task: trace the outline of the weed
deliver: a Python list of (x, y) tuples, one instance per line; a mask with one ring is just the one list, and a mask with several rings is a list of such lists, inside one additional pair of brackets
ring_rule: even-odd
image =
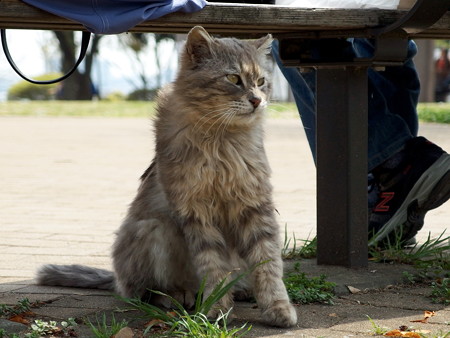
[(410, 284), (415, 284), (417, 280), (417, 277), (409, 272), (408, 271), (404, 271), (403, 273), (402, 271), (402, 276), (405, 283)]
[(387, 328), (379, 326), (370, 316), (366, 315), (372, 326), (372, 331), (371, 329), (372, 334), (377, 335), (383, 335), (390, 330), (387, 329)]
[(282, 251), (282, 255), (283, 259), (312, 258), (316, 256), (317, 252), (317, 237), (315, 237), (310, 241), (309, 237), (305, 240), (299, 240), (304, 243), (297, 249), (297, 240), (294, 233), (293, 236), (293, 246), (291, 249), (291, 238), (288, 238), (287, 233), (287, 226), (285, 226), (285, 233), (283, 246)]
[(97, 338), (108, 338), (117, 334), (120, 330), (128, 325), (127, 320), (122, 320), (121, 322), (117, 322), (113, 314), (111, 318), (111, 323), (108, 325), (105, 313), (103, 314), (100, 322), (97, 316), (96, 319), (96, 323), (92, 323), (90, 320), (86, 320), (86, 323), (91, 330), (91, 331), (95, 336)]
[(401, 240), (402, 235), (401, 231), (395, 235), (394, 240), (386, 242), (384, 250), (376, 247), (369, 248), (372, 260), (380, 262), (391, 261), (398, 263), (413, 265), (417, 269), (418, 273), (414, 275), (410, 273), (404, 272), (403, 275), (405, 281), (411, 284), (418, 282), (423, 282), (431, 280), (436, 280), (431, 284), (432, 290), (431, 297), (434, 302), (443, 303), (447, 305), (450, 304), (450, 236), (445, 236), (445, 230), (436, 238), (431, 239), (431, 234), (428, 234), (427, 240), (421, 245), (416, 244), (406, 248)]
[(32, 305), (28, 298), (24, 298), (20, 300), (19, 300), (17, 304), (16, 305), (12, 305), (0, 304), (0, 316), (5, 317), (9, 317), (15, 315), (16, 315), (29, 311)]
[[(227, 327), (227, 321), (229, 312), (223, 313), (213, 322), (209, 321), (206, 315), (221, 298), (241, 279), (250, 273), (258, 266), (265, 263), (264, 262), (239, 275), (227, 283), (228, 277), (224, 278), (213, 290), (209, 296), (203, 300), (203, 296), (206, 285), (206, 279), (203, 279), (198, 292), (192, 315), (176, 300), (170, 296), (158, 291), (150, 291), (153, 293), (167, 297), (170, 299), (175, 308), (174, 312), (168, 312), (156, 306), (144, 302), (139, 299), (134, 299), (120, 298), (135, 308), (145, 313), (147, 317), (152, 318), (151, 325), (149, 325), (143, 334), (148, 334), (157, 323), (167, 328), (166, 336), (175, 337), (189, 336), (190, 337), (218, 337), (222, 338), (231, 337), (237, 337), (238, 332), (243, 331), (247, 323), (240, 328), (229, 330)], [(240, 337), (252, 329), (249, 326), (246, 332), (241, 333)]]
[(450, 331), (445, 332), (441, 330), (440, 331), (431, 335), (427, 335), (424, 337), (429, 338), (449, 338), (450, 336)]
[(32, 338), (40, 338), (47, 335), (56, 336), (73, 336), (74, 328), (77, 324), (73, 318), (70, 318), (66, 321), (61, 322), (61, 329), (58, 325), (56, 321), (49, 321), (49, 322), (38, 319), (36, 320), (30, 325), (29, 332), (23, 334), (13, 333), (7, 333), (5, 329), (0, 329), (0, 338), (17, 338), (21, 337)]
[(227, 327), (227, 320), (229, 312), (223, 313), (212, 323), (203, 313), (197, 313), (193, 315), (181, 316), (174, 327), (171, 336), (205, 337), (205, 338), (210, 337), (224, 338), (229, 337), (242, 337), (252, 329), (250, 325), (247, 330), (239, 334), (239, 332), (244, 330), (246, 324), (239, 328), (235, 328), (230, 330)]
[(27, 337), (40, 337), (44, 335), (51, 334), (61, 331), (61, 329), (57, 326), (57, 322), (55, 321), (51, 321), (47, 322), (42, 320), (36, 319), (32, 325), (31, 323), (31, 328), (32, 332), (25, 335)]
[(436, 238), (431, 239), (431, 234), (429, 233), (426, 241), (420, 245), (417, 243), (409, 247), (405, 247), (404, 243), (401, 239), (402, 235), (401, 230), (396, 233), (394, 240), (387, 240), (383, 249), (376, 247), (370, 247), (370, 254), (373, 261), (384, 262), (389, 261), (402, 264), (410, 264), (415, 266), (420, 269), (433, 270), (437, 273), (449, 271), (450, 265), (450, 257), (449, 253), (450, 249), (450, 236), (444, 236), (445, 230)]
[(16, 333), (12, 333), (8, 334), (5, 329), (0, 329), (0, 338), (20, 338), (20, 335)]
[(431, 286), (432, 290), (431, 295), (432, 301), (436, 303), (442, 303), (446, 305), (450, 305), (450, 278), (445, 278), (440, 281), (441, 282), (435, 281), (437, 282), (432, 282)]
[(314, 277), (308, 278), (304, 272), (300, 272), (300, 264), (296, 263), (295, 268), (294, 266), (295, 271), (288, 274), (284, 279), (285, 286), (292, 302), (304, 304), (318, 302), (328, 304), (333, 304), (334, 292), (335, 283), (326, 281), (326, 276), (322, 275), (318, 277)]

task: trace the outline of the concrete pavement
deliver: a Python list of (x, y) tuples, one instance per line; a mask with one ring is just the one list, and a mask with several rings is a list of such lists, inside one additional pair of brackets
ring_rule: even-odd
[[(104, 311), (110, 312), (122, 304), (108, 293), (98, 291), (60, 288), (36, 287), (32, 280), (36, 268), (45, 263), (72, 264), (85, 264), (109, 269), (111, 265), (109, 255), (114, 231), (118, 227), (135, 192), (141, 175), (153, 156), (153, 142), (151, 122), (145, 119), (107, 118), (69, 118), (1, 117), (0, 123), (0, 304), (10, 304), (23, 297), (49, 302), (34, 310), (38, 315), (61, 319), (90, 315)], [(434, 332), (449, 331), (450, 308), (442, 305), (432, 304), (426, 294), (430, 292), (430, 287), (399, 288), (393, 285), (402, 282), (402, 273), (411, 267), (374, 264), (363, 270), (349, 270), (344, 268), (317, 266), (314, 261), (304, 261), (301, 269), (313, 275), (326, 274), (329, 280), (336, 281), (339, 297), (334, 306), (316, 305), (299, 306), (299, 327), (288, 330), (281, 330), (264, 327), (258, 321), (258, 310), (246, 302), (236, 306), (237, 324), (249, 321), (253, 326), (250, 336), (341, 337), (368, 335), (371, 327), (366, 314), (381, 325), (394, 329), (401, 325), (420, 327)], [(295, 233), (297, 240), (315, 236), (315, 172), (311, 156), (299, 119), (269, 119), (267, 125), (267, 139), (266, 146), (273, 173), (274, 196), (282, 232), (286, 226), (289, 235)], [(447, 227), (450, 220), (450, 203), (445, 204), (427, 215), (426, 224), (418, 237), (421, 241), (430, 233), (436, 237)], [(450, 125), (421, 124), (420, 133), (450, 152)], [(430, 324), (409, 323), (421, 316), (424, 310), (436, 310), (436, 316), (430, 319)], [(348, 293), (348, 285), (370, 291), (353, 294)], [(80, 336), (89, 336), (88, 331), (81, 331)]]

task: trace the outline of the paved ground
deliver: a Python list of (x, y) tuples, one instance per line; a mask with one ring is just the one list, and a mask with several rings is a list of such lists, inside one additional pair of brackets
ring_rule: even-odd
[[(113, 233), (120, 223), (135, 192), (140, 174), (145, 170), (153, 155), (151, 123), (144, 119), (62, 118), (0, 118), (0, 303), (10, 304), (23, 297), (50, 302), (35, 311), (39, 315), (62, 319), (69, 317), (80, 317), (113, 309), (120, 303), (107, 293), (98, 291), (40, 287), (35, 286), (32, 279), (36, 268), (45, 263), (76, 263), (110, 268), (109, 250), (113, 240)], [(337, 283), (340, 297), (335, 306), (311, 305), (298, 307), (299, 321), (297, 329), (277, 330), (261, 326), (258, 321), (258, 310), (245, 303), (237, 305), (237, 323), (247, 321), (254, 325), (251, 335), (258, 336), (284, 335), (299, 337), (335, 337), (367, 335), (371, 327), (367, 314), (379, 324), (391, 328), (405, 325), (437, 332), (449, 332), (450, 308), (430, 303), (429, 288), (399, 288), (391, 286), (402, 281), (402, 272), (409, 267), (371, 264), (368, 269), (359, 270), (331, 267), (318, 267), (313, 260), (302, 263), (302, 269), (313, 275), (324, 273)], [(267, 133), (267, 149), (273, 172), (274, 197), (280, 216), (281, 232), (286, 225), (289, 236), (294, 232), (297, 238), (313, 237), (315, 233), (315, 171), (305, 138), (298, 120), (268, 120)], [(447, 228), (450, 220), (450, 204), (448, 203), (427, 215), (426, 225), (418, 237), (423, 240), (430, 231), (434, 237)], [(420, 133), (450, 151), (450, 125), (422, 124)], [(408, 321), (421, 318), (423, 310), (436, 310), (436, 316), (430, 319), (430, 324), (413, 324)], [(347, 285), (371, 291), (354, 294), (348, 294)]]

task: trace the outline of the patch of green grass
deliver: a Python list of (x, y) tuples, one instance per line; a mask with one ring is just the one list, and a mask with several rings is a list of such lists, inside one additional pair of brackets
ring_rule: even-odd
[(0, 338), (6, 337), (9, 338), (21, 337), (32, 338), (40, 338), (46, 336), (73, 336), (74, 332), (74, 327), (77, 325), (72, 317), (67, 320), (60, 323), (60, 325), (55, 321), (45, 321), (40, 319), (36, 319), (30, 326), (28, 332), (19, 334), (7, 334), (3, 329), (2, 333), (0, 329)]
[(7, 101), (5, 102), (0, 102), (0, 116), (26, 116), (49, 117), (134, 117), (147, 118), (151, 116), (155, 113), (155, 103), (143, 101)]
[(371, 247), (369, 250), (373, 260), (377, 262), (394, 262), (400, 264), (407, 264), (412, 265), (417, 269), (417, 274), (412, 274), (404, 271), (403, 276), (406, 283), (413, 284), (420, 282), (431, 282), (432, 291), (430, 296), (434, 302), (443, 303), (449, 306), (450, 302), (450, 236), (445, 236), (445, 230), (436, 238), (431, 238), (431, 234), (429, 234), (426, 241), (421, 244), (417, 244), (405, 248), (404, 244), (401, 240), (401, 233), (395, 235), (395, 239), (386, 243), (384, 248)]
[(441, 303), (446, 305), (450, 305), (450, 278), (443, 278), (443, 279), (433, 282), (432, 281), (431, 288), (432, 288), (431, 297), (432, 301), (436, 303)]
[(100, 321), (96, 316), (96, 322), (94, 323), (89, 320), (86, 320), (86, 323), (96, 338), (109, 338), (113, 336), (119, 332), (122, 328), (127, 327), (128, 323), (125, 319), (120, 322), (117, 322), (113, 314), (111, 318), (109, 325), (105, 314), (104, 312)]
[(450, 331), (445, 332), (441, 330), (438, 331), (438, 332), (430, 334), (422, 335), (423, 338), (449, 338), (450, 336)]
[[(291, 238), (288, 237), (287, 232), (287, 226), (285, 226), (285, 230), (284, 241), (282, 249), (282, 259), (289, 259), (312, 258), (316, 257), (317, 253), (317, 237), (314, 237), (311, 241), (308, 236), (307, 240), (300, 239), (302, 240), (297, 240), (294, 233)], [(300, 246), (296, 246), (298, 241), (304, 242)]]
[(378, 247), (370, 247), (369, 252), (373, 260), (377, 262), (390, 262), (413, 265), (419, 268), (425, 268), (433, 265), (441, 267), (443, 271), (449, 271), (450, 265), (450, 236), (445, 236), (445, 230), (436, 238), (431, 238), (430, 232), (426, 241), (421, 244), (417, 243), (408, 247), (405, 247), (405, 243), (401, 240), (402, 236), (401, 231), (396, 234), (393, 240), (387, 240), (382, 248)]
[(30, 310), (32, 305), (28, 298), (24, 298), (20, 300), (19, 300), (16, 305), (12, 305), (0, 304), (0, 316), (3, 317), (11, 317), (11, 316), (20, 314), (26, 312)]
[(168, 312), (154, 305), (144, 302), (139, 299), (120, 298), (125, 302), (144, 313), (146, 317), (151, 318), (153, 323), (144, 331), (144, 335), (151, 333), (153, 327), (157, 324), (167, 329), (159, 336), (170, 337), (215, 337), (220, 338), (237, 337), (241, 337), (251, 330), (251, 326), (246, 328), (246, 324), (239, 328), (227, 329), (227, 320), (230, 312), (222, 313), (215, 319), (211, 321), (207, 316), (208, 313), (221, 298), (230, 291), (233, 286), (241, 279), (245, 277), (250, 273), (258, 266), (266, 262), (263, 262), (258, 265), (232, 279), (231, 281), (227, 282), (229, 276), (225, 278), (217, 285), (206, 299), (203, 299), (206, 285), (206, 279), (203, 279), (199, 289), (195, 303), (194, 309), (191, 313), (186, 309), (175, 299), (168, 295), (158, 291), (150, 291), (153, 293), (167, 297), (171, 301), (175, 308), (173, 312)]
[[(305, 304), (318, 302), (319, 303), (332, 304), (334, 296), (334, 288), (337, 284), (326, 281), (326, 276), (322, 275), (318, 277), (307, 277), (306, 274), (300, 271), (300, 263), (296, 262), (294, 266), (294, 271), (287, 274), (283, 280), (290, 298), (293, 303)], [(317, 253), (317, 236), (310, 240), (309, 237), (305, 240), (297, 240), (294, 233), (290, 239), (287, 234), (287, 227), (285, 227), (285, 231), (284, 242), (282, 250), (282, 255), (283, 259), (305, 259), (316, 257)], [(302, 242), (301, 245), (296, 244), (298, 241)]]
[[(119, 100), (115, 101), (12, 101), (0, 102), (0, 116), (20, 116), (55, 117), (119, 117), (148, 118), (154, 116), (156, 104), (152, 101), (124, 101)], [(267, 110), (269, 118), (298, 118), (298, 114), (297, 109), (294, 103), (271, 103)]]
[(418, 111), (419, 119), (426, 122), (446, 123), (450, 123), (450, 103), (420, 103), (418, 106)]
[(227, 328), (227, 320), (229, 312), (222, 314), (214, 321), (210, 321), (207, 316), (201, 313), (197, 313), (193, 315), (183, 316), (180, 317), (170, 335), (172, 337), (176, 337), (181, 336), (205, 338), (211, 337), (224, 338), (231, 337), (241, 337), (248, 333), (251, 329), (251, 325), (245, 330), (246, 323), (242, 327), (230, 329)]
[(0, 329), (0, 338), (20, 338), (20, 335), (17, 333), (12, 333), (8, 334), (5, 329)]
[(270, 103), (267, 109), (267, 114), (269, 118), (295, 118), (299, 119), (299, 115), (297, 107), (295, 103), (293, 102), (273, 102), (271, 103)]
[(293, 272), (287, 274), (284, 280), (285, 285), (290, 298), (293, 303), (301, 304), (316, 303), (333, 304), (334, 292), (335, 283), (326, 281), (326, 276), (322, 275), (318, 277), (307, 277), (305, 273), (300, 271), (300, 263), (296, 263)]
[(70, 318), (66, 321), (62, 321), (59, 327), (56, 321), (45, 321), (38, 319), (33, 322), (30, 327), (31, 332), (25, 333), (24, 337), (29, 338), (39, 338), (45, 336), (72, 336), (74, 333), (74, 327), (77, 326), (74, 318)]
[(372, 328), (371, 333), (374, 335), (383, 335), (390, 330), (386, 329), (388, 328), (382, 327), (376, 323), (375, 322), (371, 317), (367, 315), (367, 317), (372, 326)]
[(56, 333), (60, 331), (60, 329), (57, 325), (57, 321), (50, 321), (48, 322), (38, 319), (31, 324), (31, 328), (32, 332), (25, 335), (27, 337), (33, 338), (36, 337), (41, 337), (46, 335), (50, 335)]
[[(109, 101), (103, 100), (101, 101), (12, 101), (0, 102), (0, 116), (51, 116), (96, 117), (134, 117), (147, 118), (154, 115), (155, 111), (155, 103), (151, 101), (129, 101), (119, 100)], [(450, 123), (450, 103), (420, 103), (418, 106), (418, 112), (420, 120), (428, 122)], [(272, 102), (267, 109), (269, 118), (299, 118), (298, 110), (294, 102)]]

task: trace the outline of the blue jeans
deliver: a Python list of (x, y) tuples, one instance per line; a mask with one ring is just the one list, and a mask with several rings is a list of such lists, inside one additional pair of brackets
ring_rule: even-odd
[[(368, 166), (369, 172), (404, 147), (405, 141), (417, 136), (418, 128), (417, 106), (420, 87), (418, 76), (412, 59), (417, 52), (416, 44), (410, 40), (408, 47), (408, 58), (402, 66), (389, 66), (383, 71), (368, 70)], [(290, 85), (314, 159), (316, 158), (316, 72), (313, 68), (303, 73), (297, 68), (284, 67), (281, 63), (278, 51), (278, 41), (274, 41), (273, 50), (274, 57), (280, 69)], [(370, 40), (358, 38), (359, 39), (349, 39), (356, 57), (369, 57), (373, 55), (374, 47)]]

